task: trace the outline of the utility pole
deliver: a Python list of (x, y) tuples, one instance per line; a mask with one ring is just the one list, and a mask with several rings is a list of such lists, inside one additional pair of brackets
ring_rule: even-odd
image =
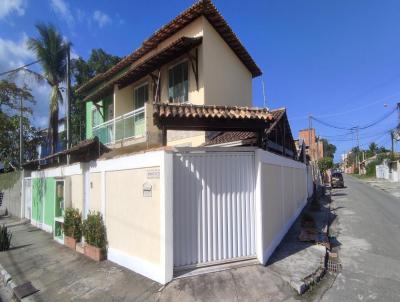
[[(71, 141), (70, 122), (71, 122), (70, 118), (71, 102), (70, 97), (71, 99), (70, 84), (70, 46), (68, 43), (67, 48), (67, 52), (66, 73), (67, 71), (66, 78), (67, 85), (66, 90), (66, 96), (67, 100), (66, 105), (66, 150), (70, 149), (71, 145)], [(67, 164), (69, 164), (70, 158), (68, 154), (67, 157)]]
[(21, 95), (20, 98), (20, 115), (19, 124), (20, 136), (19, 141), (20, 139), (19, 146), (19, 157), (20, 169), (22, 169), (23, 157), (23, 100)]
[(359, 131), (358, 126), (354, 129), (356, 129), (356, 133), (357, 147), (357, 162), (358, 172), (359, 176), (361, 174), (360, 167), (360, 160), (359, 155), (360, 151), (359, 138)]
[(310, 160), (312, 160), (313, 156), (312, 158), (311, 137), (312, 121), (312, 116), (313, 115), (309, 114), (309, 123), (308, 134), (308, 138), (309, 152)]

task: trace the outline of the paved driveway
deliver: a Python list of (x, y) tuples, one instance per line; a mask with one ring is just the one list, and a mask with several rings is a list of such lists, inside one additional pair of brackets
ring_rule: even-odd
[[(0, 263), (13, 277), (17, 285), (30, 280), (36, 288), (41, 289), (38, 293), (31, 296), (35, 301), (135, 301), (295, 301), (296, 294), (279, 276), (267, 267), (253, 264), (211, 273), (173, 280), (165, 287), (144, 277), (108, 261), (96, 263), (81, 255), (55, 242), (50, 235), (28, 224), (19, 224), (10, 228), (14, 235), (13, 239), (14, 247), (9, 252), (0, 252)], [(0, 219), (0, 223), (7, 222)]]
[(342, 244), (340, 255), (343, 265), (343, 269), (336, 279), (317, 300), (326, 301), (400, 301), (400, 199), (388, 193), (347, 175), (344, 180), (348, 188), (333, 190), (333, 197), (339, 219), (338, 229), (339, 233), (338, 241)]

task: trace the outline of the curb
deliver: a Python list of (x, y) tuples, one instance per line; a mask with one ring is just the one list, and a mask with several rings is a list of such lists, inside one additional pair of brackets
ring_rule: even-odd
[(11, 291), (13, 297), (18, 301), (30, 302), (34, 302), (33, 298), (29, 296), (26, 297), (21, 300), (18, 299), (14, 294), (14, 289), (17, 285), (12, 278), (12, 277), (4, 268), (0, 263), (0, 276), (1, 280), (6, 288)]

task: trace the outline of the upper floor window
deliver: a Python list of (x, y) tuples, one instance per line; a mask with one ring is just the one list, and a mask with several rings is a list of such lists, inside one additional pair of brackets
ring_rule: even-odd
[(144, 84), (134, 89), (134, 110), (144, 107), (145, 102), (149, 101), (148, 100), (148, 84)]
[(98, 107), (94, 106), (92, 108), (92, 126), (94, 127), (103, 123), (103, 118)]
[(168, 94), (170, 102), (175, 102), (180, 103), (188, 101), (188, 62), (186, 61), (176, 65), (169, 69), (169, 89)]

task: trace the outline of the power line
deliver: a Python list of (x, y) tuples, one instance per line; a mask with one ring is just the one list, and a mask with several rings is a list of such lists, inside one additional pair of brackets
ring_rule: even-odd
[(38, 60), (34, 61), (24, 65), (11, 70), (10, 70), (0, 73), (0, 76), (6, 75), (7, 74), (14, 73), (26, 68), (27, 67), (28, 67), (37, 63), (41, 61), (42, 60)]
[(391, 116), (397, 109), (398, 108), (392, 108), (394, 109), (380, 118), (369, 124), (362, 126), (348, 127), (344, 127), (331, 124), (317, 118), (313, 117), (311, 118), (324, 126), (337, 129), (342, 130), (354, 131), (356, 129), (360, 130), (364, 130), (366, 129), (374, 126)]

